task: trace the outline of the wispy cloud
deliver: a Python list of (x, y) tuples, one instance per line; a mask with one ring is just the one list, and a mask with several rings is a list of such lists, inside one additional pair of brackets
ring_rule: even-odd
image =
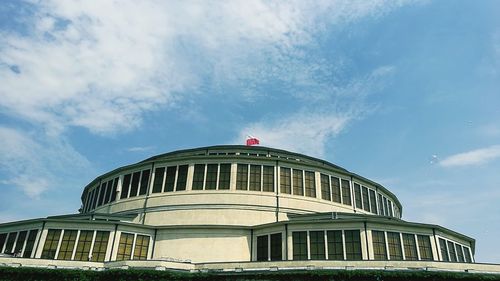
[(139, 146), (137, 147), (133, 147), (127, 148), (127, 151), (132, 152), (143, 152), (152, 150), (155, 147), (151, 146)]
[(496, 159), (500, 157), (500, 145), (495, 145), (487, 147), (457, 154), (449, 156), (438, 163), (442, 166), (446, 167), (467, 166), (483, 164)]

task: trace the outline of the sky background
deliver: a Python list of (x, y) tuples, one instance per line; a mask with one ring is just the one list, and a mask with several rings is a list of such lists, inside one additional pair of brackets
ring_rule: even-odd
[(327, 160), (382, 184), (398, 196), (403, 205), (403, 219), (410, 221), (438, 224), (476, 238), (476, 261), (500, 263), (500, 52), (500, 1), (247, 1), (26, 1), (2, 0), (0, 11), (0, 222), (78, 212), (82, 188), (100, 174), (154, 155), (179, 149), (220, 144), (244, 144), (246, 134), (258, 137), (263, 145), (311, 155)]

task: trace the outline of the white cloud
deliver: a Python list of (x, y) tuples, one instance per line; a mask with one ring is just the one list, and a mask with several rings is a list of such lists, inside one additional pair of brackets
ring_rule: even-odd
[(500, 157), (500, 145), (494, 145), (489, 147), (478, 149), (453, 155), (450, 156), (440, 161), (439, 164), (444, 167), (467, 166), (483, 164), (496, 159)]

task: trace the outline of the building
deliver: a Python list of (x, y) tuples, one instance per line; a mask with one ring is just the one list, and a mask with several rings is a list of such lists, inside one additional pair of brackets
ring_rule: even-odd
[(182, 150), (155, 156), (135, 164), (118, 168), (96, 178), (84, 188), (81, 198), (82, 204), (78, 214), (74, 214), (0, 224), (0, 265), (90, 268), (97, 269), (139, 267), (187, 270), (241, 270), (297, 268), (414, 268), (500, 272), (499, 265), (478, 264), (474, 262), (475, 239), (437, 225), (402, 221), (403, 207), (397, 197), (382, 185), (328, 162), (304, 155), (273, 148), (226, 145)]

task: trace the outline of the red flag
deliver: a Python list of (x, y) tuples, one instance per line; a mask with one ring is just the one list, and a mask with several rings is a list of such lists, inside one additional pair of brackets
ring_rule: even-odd
[(258, 139), (254, 137), (251, 137), (246, 140), (246, 144), (247, 146), (258, 145), (260, 143)]

